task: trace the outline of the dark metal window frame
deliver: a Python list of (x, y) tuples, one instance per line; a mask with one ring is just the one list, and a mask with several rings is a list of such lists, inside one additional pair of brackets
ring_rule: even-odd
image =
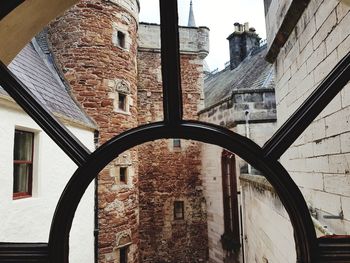
[(278, 158), (285, 152), (350, 79), (350, 53), (345, 56), (312, 94), (263, 147), (259, 146), (252, 141), (223, 127), (201, 122), (183, 120), (182, 96), (181, 92), (177, 4), (177, 0), (160, 0), (161, 26), (161, 52), (163, 89), (164, 121), (141, 126), (125, 132), (111, 139), (92, 153), (82, 144), (41, 104), (36, 100), (34, 95), (12, 74), (4, 64), (0, 63), (0, 84), (11, 96), (18, 103), (66, 153), (79, 166), (69, 181), (58, 203), (52, 222), (48, 243), (27, 244), (23, 243), (0, 243), (0, 262), (36, 262), (67, 263), (69, 254), (69, 235), (74, 215), (80, 200), (88, 186), (105, 166), (117, 156), (126, 150), (143, 143), (158, 139), (178, 138), (195, 140), (220, 146), (236, 154), (262, 172), (275, 189), (288, 213), (293, 227), (296, 247), (297, 257), (297, 262), (307, 263), (326, 262), (349, 262), (350, 238), (344, 238), (335, 239), (327, 238), (317, 239), (311, 218), (305, 201), (299, 189), (282, 165), (278, 162)]

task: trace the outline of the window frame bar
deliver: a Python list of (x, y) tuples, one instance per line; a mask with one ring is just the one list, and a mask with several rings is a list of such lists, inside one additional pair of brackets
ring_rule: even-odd
[(304, 102), (278, 130), (273, 135), (264, 145), (263, 149), (267, 158), (279, 159), (283, 154), (296, 140), (325, 108), (350, 80), (350, 51), (341, 61), (340, 60), (337, 64), (321, 83)]
[(28, 87), (21, 82), (7, 67), (7, 66), (0, 61), (0, 83), (3, 88), (15, 101), (48, 135), (78, 166), (82, 166), (86, 161), (91, 153), (88, 148), (79, 141), (65, 126), (61, 124), (49, 110), (39, 101), (35, 97)]
[(182, 91), (181, 84), (180, 67), (179, 36), (178, 21), (177, 0), (163, 1), (165, 0), (159, 0), (161, 27), (161, 65), (163, 88), (163, 102), (164, 122), (170, 125), (174, 125), (178, 124), (182, 121), (183, 117)]
[[(49, 263), (63, 263), (68, 262), (69, 242), (69, 234), (75, 212), (82, 196), (90, 183), (104, 167), (120, 153), (142, 143), (163, 138), (177, 138), (197, 140), (206, 143), (215, 144), (235, 153), (264, 173), (266, 177), (275, 188), (290, 217), (294, 230), (296, 244), (297, 262), (310, 263), (320, 262), (322, 248), (317, 242), (315, 231), (304, 199), (299, 189), (286, 171), (273, 155), (264, 146), (264, 151), (252, 141), (220, 126), (199, 122), (182, 120), (182, 99), (180, 75), (177, 11), (177, 0), (160, 0), (161, 19), (162, 63), (164, 118), (164, 122), (154, 123), (138, 127), (123, 133), (111, 139), (92, 153), (80, 145), (76, 138), (66, 131), (44, 107), (38, 103), (28, 89), (13, 76), (4, 64), (0, 63), (0, 83), (10, 95), (50, 136), (66, 153), (70, 157), (77, 163), (79, 167), (70, 180), (61, 196), (55, 212), (51, 227), (48, 247)], [(283, 145), (274, 139), (267, 145)], [(336, 250), (332, 251), (334, 258), (338, 255)], [(313, 109), (314, 106), (308, 107), (305, 113)], [(328, 100), (326, 95), (322, 95), (323, 99)], [(3, 254), (0, 250), (0, 262)], [(28, 247), (37, 245), (35, 244), (28, 244)], [(290, 122), (286, 126), (292, 128)], [(20, 247), (21, 242), (14, 245)], [(0, 242), (0, 246), (7, 246)], [(325, 238), (323, 244), (329, 239)], [(350, 247), (349, 241), (346, 246)], [(334, 86), (333, 82), (330, 87)]]

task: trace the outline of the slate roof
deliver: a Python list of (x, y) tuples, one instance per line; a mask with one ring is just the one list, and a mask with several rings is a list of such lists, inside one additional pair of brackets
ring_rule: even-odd
[[(25, 84), (42, 104), (43, 104), (54, 114), (62, 115), (74, 121), (76, 121), (89, 127), (96, 128), (94, 123), (71, 96), (66, 87), (60, 78), (53, 65), (50, 61), (50, 57), (46, 51), (40, 48), (45, 41), (41, 40), (41, 45), (38, 45), (35, 39), (31, 43), (27, 44), (24, 48), (14, 59), (9, 66), (9, 69), (15, 74), (17, 78)], [(3, 88), (0, 87), (0, 94), (8, 95)]]
[(231, 70), (229, 66), (219, 72), (209, 76), (205, 79), (204, 84), (205, 107), (207, 108), (231, 96), (232, 90), (247, 89), (274, 88), (274, 76), (273, 65), (268, 63), (265, 59), (265, 57), (267, 50), (266, 46), (254, 51), (254, 49), (235, 69)]

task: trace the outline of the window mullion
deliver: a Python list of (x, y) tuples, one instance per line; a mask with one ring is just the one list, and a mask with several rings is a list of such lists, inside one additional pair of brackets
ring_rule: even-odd
[(179, 36), (178, 27), (178, 23), (177, 0), (160, 0), (161, 31), (161, 57), (162, 69), (163, 91), (163, 97), (164, 119), (165, 122), (171, 124), (177, 124), (182, 121), (183, 113), (180, 68)]
[(286, 151), (311, 123), (343, 88), (347, 84), (350, 79), (350, 51), (334, 68), (321, 83), (317, 88), (294, 113), (279, 129), (269, 140), (264, 146), (263, 148), (266, 157), (270, 158), (277, 159)]

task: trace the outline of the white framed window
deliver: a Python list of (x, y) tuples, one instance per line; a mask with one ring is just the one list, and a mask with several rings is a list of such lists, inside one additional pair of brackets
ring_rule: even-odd
[(35, 137), (33, 132), (26, 131), (18, 129), (15, 129), (13, 156), (13, 199), (27, 198), (32, 196), (33, 184), (33, 174), (34, 152), (34, 139)]

